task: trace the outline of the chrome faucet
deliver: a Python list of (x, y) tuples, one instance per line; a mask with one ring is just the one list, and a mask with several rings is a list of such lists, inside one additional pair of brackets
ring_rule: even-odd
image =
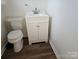
[(39, 11), (36, 7), (35, 9), (31, 11), (35, 14), (39, 14), (40, 10)]

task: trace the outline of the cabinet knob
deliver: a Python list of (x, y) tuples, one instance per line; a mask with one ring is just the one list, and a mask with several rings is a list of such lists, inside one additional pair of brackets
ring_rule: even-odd
[(40, 27), (38, 24), (37, 27)]

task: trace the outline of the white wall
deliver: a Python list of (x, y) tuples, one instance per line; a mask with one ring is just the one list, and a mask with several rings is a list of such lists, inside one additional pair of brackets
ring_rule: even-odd
[[(47, 0), (6, 0), (7, 4), (6, 5), (6, 12), (7, 16), (23, 16), (24, 17), (26, 12), (29, 11), (31, 11), (36, 7), (41, 10), (46, 10), (47, 8)], [(27, 4), (27, 6), (24, 5)]]
[(77, 33), (78, 32), (77, 29), (78, 24), (77, 21), (78, 21), (77, 18), (77, 12), (78, 14), (77, 9), (77, 0), (48, 0), (48, 10), (47, 8), (48, 14), (52, 17), (51, 32), (51, 38), (50, 39), (54, 45), (58, 53), (62, 58), (63, 59), (77, 59), (77, 50), (78, 46), (77, 48), (78, 44), (77, 46), (78, 43), (77, 40), (78, 42)]

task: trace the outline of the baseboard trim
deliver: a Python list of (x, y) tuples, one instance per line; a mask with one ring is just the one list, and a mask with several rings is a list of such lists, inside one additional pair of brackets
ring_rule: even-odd
[(3, 55), (6, 49), (6, 44), (9, 42), (6, 42), (2, 48), (1, 51), (1, 57)]
[(71, 54), (65, 54), (61, 55), (62, 59), (78, 59), (78, 55), (73, 53), (69, 53)]
[(52, 41), (53, 40), (49, 40), (49, 42), (57, 58), (57, 59), (61, 59), (61, 57), (58, 53)]

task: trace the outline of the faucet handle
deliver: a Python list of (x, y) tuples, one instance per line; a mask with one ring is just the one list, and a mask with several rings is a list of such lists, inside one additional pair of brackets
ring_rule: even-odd
[(39, 11), (36, 7), (34, 10), (31, 11), (35, 14), (37, 14), (41, 11), (40, 10)]
[(37, 10), (37, 8), (34, 9)]

